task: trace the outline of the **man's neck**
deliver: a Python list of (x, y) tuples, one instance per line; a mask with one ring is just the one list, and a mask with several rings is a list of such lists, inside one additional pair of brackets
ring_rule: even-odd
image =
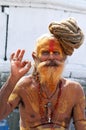
[(58, 78), (56, 82), (51, 82), (51, 81), (43, 83), (41, 85), (42, 92), (46, 93), (46, 95), (50, 97), (58, 90), (59, 86), (60, 78), (59, 79)]

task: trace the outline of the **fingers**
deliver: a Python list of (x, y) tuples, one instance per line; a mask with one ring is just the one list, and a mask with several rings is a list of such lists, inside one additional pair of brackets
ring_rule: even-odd
[(30, 69), (31, 67), (31, 62), (27, 62), (27, 65), (26, 63), (25, 68)]
[(12, 53), (10, 57), (10, 62), (12, 60), (15, 53)]
[(23, 61), (22, 63), (22, 67), (27, 68), (31, 68), (31, 62), (29, 61)]
[(21, 61), (23, 58), (25, 51), (26, 50), (18, 50), (15, 54), (14, 58), (17, 58), (17, 60)]
[(22, 50), (18, 49), (16, 52), (11, 54), (10, 60), (19, 61), (21, 61), (23, 58), (25, 51), (26, 50)]
[(24, 61), (22, 64), (22, 69), (21, 67), (20, 73), (27, 73), (31, 67), (31, 62), (27, 61)]

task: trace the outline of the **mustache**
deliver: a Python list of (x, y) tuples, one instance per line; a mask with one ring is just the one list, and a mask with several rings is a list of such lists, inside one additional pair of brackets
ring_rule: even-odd
[(44, 62), (40, 63), (42, 66), (49, 67), (49, 66), (53, 67), (57, 67), (63, 64), (63, 62), (62, 61), (52, 60), (48, 60), (46, 61), (42, 61)]

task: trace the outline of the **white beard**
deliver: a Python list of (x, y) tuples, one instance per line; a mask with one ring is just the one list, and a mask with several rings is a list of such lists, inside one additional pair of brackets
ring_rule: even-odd
[(42, 62), (41, 64), (40, 62), (37, 68), (38, 74), (39, 72), (40, 79), (40, 83), (43, 84), (52, 85), (56, 85), (59, 80), (61, 77), (63, 71), (64, 65), (63, 64), (59, 66), (43, 66)]

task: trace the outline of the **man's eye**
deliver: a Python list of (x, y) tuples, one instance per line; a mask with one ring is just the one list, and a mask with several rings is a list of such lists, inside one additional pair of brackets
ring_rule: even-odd
[(55, 55), (59, 55), (61, 53), (57, 51), (54, 51), (53, 54)]
[(43, 50), (42, 55), (46, 56), (49, 55), (49, 51), (44, 51)]

